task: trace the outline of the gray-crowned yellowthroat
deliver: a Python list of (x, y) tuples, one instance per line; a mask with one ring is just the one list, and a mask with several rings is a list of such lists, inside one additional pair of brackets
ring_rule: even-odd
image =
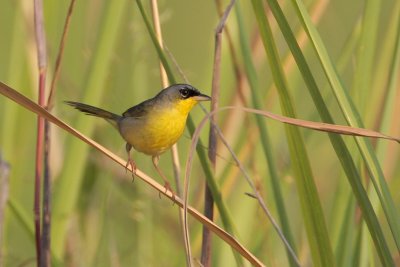
[(85, 113), (85, 114), (103, 118), (115, 127), (126, 142), (126, 150), (128, 154), (128, 159), (126, 169), (130, 164), (134, 173), (136, 169), (136, 165), (130, 156), (130, 151), (132, 147), (136, 150), (146, 154), (152, 156), (152, 161), (157, 171), (164, 181), (166, 190), (173, 192), (167, 179), (158, 167), (159, 156), (177, 142), (183, 133), (186, 123), (187, 117), (192, 108), (200, 101), (208, 101), (212, 99), (208, 96), (203, 94), (191, 85), (185, 84), (175, 84), (159, 92), (156, 96), (126, 110), (121, 116), (99, 108), (78, 102), (66, 101), (66, 103)]

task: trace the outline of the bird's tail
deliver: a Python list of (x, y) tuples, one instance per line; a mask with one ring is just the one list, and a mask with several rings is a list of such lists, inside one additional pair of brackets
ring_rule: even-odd
[(86, 114), (87, 115), (99, 117), (104, 119), (110, 123), (115, 127), (117, 127), (117, 123), (121, 116), (105, 110), (100, 108), (77, 102), (69, 101), (65, 101), (65, 103), (73, 107)]

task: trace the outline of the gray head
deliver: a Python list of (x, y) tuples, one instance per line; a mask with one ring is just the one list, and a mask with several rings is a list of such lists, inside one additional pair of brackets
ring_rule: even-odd
[(163, 90), (154, 98), (157, 98), (167, 96), (170, 100), (170, 101), (174, 102), (180, 100), (179, 102), (194, 102), (193, 105), (200, 101), (207, 101), (211, 100), (211, 97), (201, 93), (199, 90), (192, 86), (188, 84), (174, 84)]

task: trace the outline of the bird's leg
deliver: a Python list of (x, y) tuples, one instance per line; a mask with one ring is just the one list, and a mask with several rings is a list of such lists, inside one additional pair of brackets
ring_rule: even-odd
[(159, 158), (159, 156), (153, 156), (152, 159), (153, 164), (156, 170), (161, 177), (164, 181), (165, 192), (167, 192), (169, 190), (172, 194), (172, 198), (175, 199), (175, 194), (171, 187), (169, 182), (165, 176), (161, 171), (158, 166)]
[(134, 176), (136, 172), (137, 167), (135, 162), (132, 159), (130, 155), (130, 150), (132, 149), (132, 145), (131, 145), (128, 143), (126, 143), (126, 151), (128, 155), (128, 159), (126, 164), (125, 166), (126, 172), (128, 171), (128, 167), (131, 166), (132, 170), (132, 176), (134, 180)]

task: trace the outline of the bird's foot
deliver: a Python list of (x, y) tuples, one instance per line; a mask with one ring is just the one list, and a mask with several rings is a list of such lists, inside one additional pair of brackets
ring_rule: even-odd
[[(175, 201), (175, 193), (172, 189), (169, 182), (166, 181), (164, 185), (165, 191), (163, 192), (167, 193), (167, 191), (170, 191), (172, 195), (172, 200)], [(161, 199), (161, 192), (159, 192), (159, 196)], [(174, 201), (173, 203), (175, 203)]]
[(135, 162), (129, 157), (125, 166), (126, 174), (128, 171), (128, 167), (130, 166), (132, 170), (132, 183), (134, 180), (137, 168), (137, 166)]

